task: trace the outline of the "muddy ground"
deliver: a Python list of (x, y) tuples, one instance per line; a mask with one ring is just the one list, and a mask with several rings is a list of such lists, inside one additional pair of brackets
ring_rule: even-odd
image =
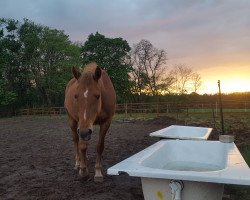
[[(97, 129), (96, 127), (89, 146), (88, 153), (89, 160), (88, 163), (90, 174), (90, 179), (86, 181), (81, 180), (74, 169), (74, 150), (70, 131), (67, 125), (66, 119), (42, 119), (15, 118), (11, 119), (0, 119), (0, 199), (58, 199), (111, 200), (143, 200), (143, 195), (139, 178), (129, 177), (125, 175), (117, 176), (111, 176), (105, 175), (104, 183), (94, 183), (93, 178), (94, 174), (95, 150), (95, 146), (97, 142)], [(143, 149), (158, 140), (147, 135), (151, 132), (175, 123), (175, 121), (167, 118), (162, 118), (151, 121), (137, 121), (133, 123), (123, 123), (113, 122), (113, 123), (107, 135), (103, 157), (103, 164), (105, 173), (109, 167)]]

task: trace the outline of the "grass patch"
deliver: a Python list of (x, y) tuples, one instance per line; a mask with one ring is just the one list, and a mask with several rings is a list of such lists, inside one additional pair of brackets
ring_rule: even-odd
[(54, 115), (48, 116), (50, 115), (46, 116), (48, 115), (29, 115), (25, 116), (21, 116), (13, 117), (15, 119), (65, 119), (68, 117), (65, 115)]
[(113, 118), (113, 120), (127, 119), (132, 120), (150, 120), (155, 118), (158, 116), (155, 114), (135, 114), (131, 115), (127, 114), (128, 115), (124, 114), (115, 114)]
[(250, 165), (250, 146), (249, 146), (242, 148), (240, 151), (243, 157), (248, 165), (249, 167)]
[(250, 187), (248, 186), (244, 186), (230, 185), (226, 185), (225, 188), (225, 192), (223, 193), (229, 194), (233, 198), (231, 199), (240, 200), (249, 200), (250, 198)]

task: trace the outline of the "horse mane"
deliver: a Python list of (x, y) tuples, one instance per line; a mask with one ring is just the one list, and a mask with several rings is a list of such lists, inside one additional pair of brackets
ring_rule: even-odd
[(95, 72), (97, 65), (98, 67), (97, 63), (93, 62), (91, 63), (90, 63), (84, 66), (83, 70), (82, 71), (83, 74), (90, 72), (93, 73)]
[(90, 63), (84, 66), (84, 67), (81, 71), (83, 79), (82, 79), (85, 84), (88, 84), (89, 83), (92, 78), (93, 80), (93, 75), (95, 72), (97, 66), (98, 66), (95, 62), (91, 62), (93, 63)]

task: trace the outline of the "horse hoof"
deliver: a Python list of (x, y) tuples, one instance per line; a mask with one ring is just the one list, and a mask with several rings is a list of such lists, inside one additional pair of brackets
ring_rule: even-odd
[(84, 170), (80, 169), (79, 172), (79, 174), (82, 178), (87, 177), (88, 177), (89, 173), (88, 174), (88, 170)]
[(91, 177), (88, 175), (84, 177), (80, 177), (80, 181), (83, 182), (91, 181)]
[(99, 183), (103, 182), (104, 179), (103, 176), (94, 176), (94, 182)]
[(77, 170), (78, 170), (80, 166), (80, 162), (77, 160), (76, 160), (74, 169)]
[(78, 170), (79, 168), (78, 164), (77, 166), (76, 164), (74, 167), (74, 170)]

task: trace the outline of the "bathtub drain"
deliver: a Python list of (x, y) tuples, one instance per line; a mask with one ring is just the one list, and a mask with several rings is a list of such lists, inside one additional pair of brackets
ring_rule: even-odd
[(184, 183), (182, 181), (178, 180), (171, 180), (169, 185), (171, 189), (172, 196), (172, 200), (181, 200), (181, 191), (182, 191), (184, 187)]

